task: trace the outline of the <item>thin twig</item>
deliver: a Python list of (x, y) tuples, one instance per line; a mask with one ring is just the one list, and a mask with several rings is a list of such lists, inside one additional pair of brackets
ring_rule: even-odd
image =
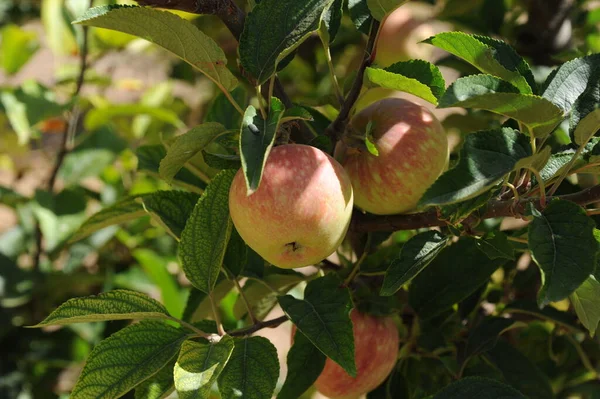
[(350, 114), (360, 94), (363, 85), (364, 77), (364, 73), (367, 67), (371, 65), (373, 61), (374, 51), (373, 53), (380, 24), (377, 20), (373, 20), (363, 60), (357, 72), (357, 75), (349, 92), (336, 119), (329, 125), (325, 131), (325, 135), (329, 136), (334, 141), (338, 141), (342, 136), (349, 121)]
[(179, 319), (175, 317), (169, 317), (169, 320), (171, 320), (192, 331), (198, 336), (202, 337), (203, 338), (208, 338), (210, 335), (201, 330), (189, 323), (183, 320)]
[[(78, 105), (74, 105), (69, 121), (65, 125), (62, 132), (61, 139), (60, 148), (48, 180), (47, 187), (48, 191), (54, 192), (58, 173), (66, 157), (70, 151), (68, 144), (69, 138), (75, 135), (76, 129), (79, 122), (81, 111)], [(88, 66), (87, 59), (89, 44), (89, 26), (83, 26), (82, 44), (79, 56), (79, 72), (73, 94), (71, 96), (72, 100), (76, 103), (85, 81), (85, 74)], [(33, 265), (34, 270), (38, 270), (41, 261), (41, 257), (43, 253), (42, 242), (42, 233), (39, 221), (36, 221), (35, 230), (35, 249)], [(89, 8), (93, 7), (93, 0), (89, 0)]]
[(249, 327), (236, 330), (226, 333), (232, 337), (241, 336), (245, 336), (250, 335), (264, 328), (275, 328), (289, 320), (287, 316), (282, 316), (275, 319), (264, 321), (259, 322)]

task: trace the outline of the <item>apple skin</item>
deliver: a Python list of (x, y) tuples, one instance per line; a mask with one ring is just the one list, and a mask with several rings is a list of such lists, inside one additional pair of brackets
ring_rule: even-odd
[(376, 48), (375, 63), (381, 67), (386, 67), (400, 61), (406, 61), (414, 58), (429, 60), (434, 52), (434, 47), (430, 45), (419, 42), (428, 38), (436, 34), (439, 29), (432, 25), (432, 21), (426, 22), (433, 14), (433, 7), (426, 4), (418, 3), (409, 3), (400, 7), (387, 16), (383, 21), (377, 39)]
[(249, 246), (266, 260), (277, 267), (288, 269), (312, 265), (321, 261), (336, 250), (344, 238), (350, 223), (353, 205), (353, 192), (349, 177), (341, 165), (333, 158), (324, 152), (312, 146), (291, 144), (274, 147), (268, 156), (260, 186), (253, 194), (247, 197), (247, 189), (242, 169), (237, 172), (230, 189), (229, 200), (230, 213), (234, 224), (241, 237)]
[(357, 370), (356, 378), (351, 377), (339, 365), (328, 358), (322, 372), (315, 383), (316, 389), (322, 394), (333, 399), (353, 399), (371, 391), (383, 383), (396, 365), (399, 348), (399, 333), (396, 325), (391, 317), (376, 317), (353, 310), (350, 314), (353, 325), (353, 332), (355, 344), (355, 359)]
[(447, 167), (448, 161), (448, 139), (442, 125), (430, 111), (424, 107), (407, 100), (398, 98), (388, 98), (371, 104), (356, 115), (351, 122), (351, 128), (362, 135), (366, 133), (368, 122), (372, 123), (372, 141), (379, 152), (379, 156), (373, 155), (364, 148), (352, 148), (340, 141), (336, 146), (336, 159), (340, 160), (350, 177), (353, 186), (356, 206), (370, 213), (382, 215), (403, 213), (413, 210), (424, 193)]

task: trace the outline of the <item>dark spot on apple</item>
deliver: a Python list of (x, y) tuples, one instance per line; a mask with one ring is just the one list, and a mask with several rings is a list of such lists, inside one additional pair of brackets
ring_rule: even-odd
[(296, 242), (291, 242), (284, 245), (287, 246), (291, 247), (292, 251), (296, 252), (299, 248), (300, 250), (300, 245)]

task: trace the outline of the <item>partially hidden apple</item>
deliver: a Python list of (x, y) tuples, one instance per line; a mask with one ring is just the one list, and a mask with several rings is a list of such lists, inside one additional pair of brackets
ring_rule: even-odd
[(377, 156), (368, 151), (365, 145), (353, 147), (343, 142), (338, 142), (335, 153), (336, 157), (344, 166), (352, 182), (356, 206), (370, 213), (382, 215), (404, 213), (413, 210), (424, 193), (447, 167), (448, 161), (448, 139), (442, 125), (430, 111), (424, 107), (407, 100), (398, 98), (389, 98), (373, 103), (354, 116), (349, 127), (352, 133), (347, 141), (351, 142), (353, 136), (364, 136), (368, 134), (370, 140), (378, 152)]
[(323, 395), (333, 399), (354, 399), (373, 390), (384, 382), (393, 369), (396, 363), (399, 349), (399, 333), (396, 325), (391, 317), (377, 317), (353, 310), (350, 315), (352, 321), (355, 346), (355, 359), (357, 371), (356, 378), (351, 377), (336, 363), (328, 358), (322, 372), (315, 383), (316, 389)]
[(243, 240), (255, 251), (270, 263), (281, 268), (296, 268), (318, 263), (336, 250), (344, 238), (350, 222), (353, 205), (353, 192), (349, 177), (341, 165), (329, 155), (313, 146), (290, 144), (273, 148), (268, 156), (259, 188), (248, 196), (244, 176), (241, 168), (237, 173), (230, 188), (229, 203), (231, 217), (236, 228)]

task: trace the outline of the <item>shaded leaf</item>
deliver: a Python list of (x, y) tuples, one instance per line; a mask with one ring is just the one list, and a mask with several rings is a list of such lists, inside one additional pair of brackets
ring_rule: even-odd
[(518, 399), (527, 399), (522, 393), (505, 384), (489, 378), (473, 377), (467, 377), (453, 383), (436, 394), (433, 399)]
[(381, 295), (387, 296), (392, 295), (429, 265), (434, 258), (440, 253), (447, 244), (448, 238), (437, 231), (431, 230), (412, 237), (402, 248), (399, 258), (393, 261), (387, 270), (381, 290)]
[(232, 229), (232, 224), (229, 212), (228, 196), (231, 183), (236, 172), (232, 170), (224, 170), (214, 177), (196, 205), (181, 235), (181, 241), (179, 246), (183, 269), (190, 282), (198, 289), (209, 294), (214, 287), (219, 275)]
[(160, 163), (159, 172), (161, 177), (170, 183), (183, 166), (215, 139), (226, 132), (224, 126), (218, 123), (209, 122), (204, 124), (199, 125), (189, 131), (185, 134), (177, 137), (168, 150), (166, 155)]
[(349, 290), (341, 287), (341, 282), (335, 274), (330, 274), (312, 281), (306, 285), (304, 300), (300, 300), (288, 295), (279, 297), (279, 303), (285, 313), (303, 334), (323, 353), (337, 363), (351, 376), (356, 376), (356, 368), (354, 354), (354, 345), (353, 328), (349, 313), (352, 306)]
[(267, 120), (264, 120), (253, 106), (249, 106), (246, 110), (242, 124), (240, 142), (240, 152), (243, 170), (249, 195), (257, 190), (261, 181), (264, 167), (271, 149), (273, 145), (280, 122), (285, 108), (279, 99), (273, 97), (271, 100), (271, 106)]
[(174, 389), (173, 369), (176, 361), (172, 360), (165, 365), (159, 372), (143, 382), (135, 388), (135, 399), (162, 399), (168, 396)]
[(367, 4), (372, 16), (379, 21), (383, 21), (384, 17), (388, 15), (403, 4), (409, 0), (367, 0)]
[(334, 0), (307, 0), (299, 2), (295, 0), (262, 0), (251, 12), (246, 19), (243, 32), (240, 38), (239, 54), (242, 67), (257, 80), (257, 84), (260, 85), (267, 81), (275, 71), (278, 63), (288, 55), (314, 32), (318, 30), (324, 14)]
[(218, 379), (219, 390), (223, 399), (270, 399), (274, 392), (279, 374), (279, 362), (276, 349), (270, 341), (263, 337), (250, 337), (235, 340), (235, 347), (226, 366)]
[(278, 398), (285, 399), (294, 399), (300, 397), (304, 392), (310, 388), (319, 376), (324, 368), (326, 360), (326, 356), (318, 349), (300, 332), (296, 331), (294, 338), (294, 342), (287, 356), (287, 363), (288, 371), (286, 379), (278, 395)]
[(142, 198), (142, 202), (146, 210), (158, 216), (162, 222), (176, 237), (180, 237), (186, 223), (199, 199), (199, 194), (182, 191), (159, 191)]
[(510, 128), (495, 129), (468, 134), (461, 150), (458, 164), (452, 169), (444, 173), (436, 181), (425, 193), (420, 201), (420, 206), (449, 204), (470, 199), (488, 190), (500, 181), (503, 177), (514, 169), (518, 161), (532, 155), (529, 139), (519, 132)]
[(470, 358), (478, 355), (491, 349), (496, 345), (501, 334), (511, 329), (526, 326), (525, 323), (514, 321), (516, 320), (500, 317), (490, 317), (483, 320), (474, 328), (470, 331), (464, 356), (466, 362)]
[[(458, 242), (446, 248), (433, 260), (429, 266), (413, 279), (409, 292), (409, 303), (422, 319), (428, 319), (440, 314), (467, 297), (481, 286), (486, 283), (495, 270), (507, 261), (503, 259), (490, 260), (477, 246), (475, 238), (462, 237)], [(461, 259), (458, 264), (455, 259)]]
[(542, 273), (542, 287), (538, 294), (538, 303), (542, 306), (555, 301), (559, 301), (566, 298), (576, 290), (589, 276), (593, 272), (595, 267), (598, 244), (594, 236), (593, 231), (595, 224), (592, 219), (588, 217), (584, 209), (572, 202), (558, 199), (553, 201), (541, 212), (532, 207), (531, 212), (534, 218), (528, 229), (528, 242), (533, 258), (540, 268)]

